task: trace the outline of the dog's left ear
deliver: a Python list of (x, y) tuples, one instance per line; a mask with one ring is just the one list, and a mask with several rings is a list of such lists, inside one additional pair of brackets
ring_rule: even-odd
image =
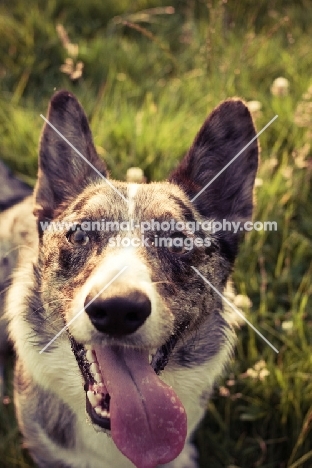
[[(233, 158), (255, 137), (256, 133), (250, 113), (245, 104), (240, 99), (228, 99), (218, 106), (205, 121), (189, 151), (176, 170), (171, 174), (169, 181), (179, 185), (188, 195), (198, 210), (203, 216), (212, 220), (230, 220), (243, 222), (251, 218), (253, 203), (253, 187), (258, 164), (258, 145), (256, 139), (232, 162)], [(196, 198), (196, 195), (203, 189), (202, 193)]]
[(66, 91), (60, 91), (55, 94), (51, 100), (47, 117), (48, 122), (44, 126), (40, 143), (39, 156), (38, 180), (35, 189), (35, 206), (34, 213), (39, 220), (52, 219), (54, 210), (72, 200), (91, 182), (101, 178), (100, 174), (107, 176), (106, 166), (96, 153), (86, 115), (76, 98), (70, 93)]

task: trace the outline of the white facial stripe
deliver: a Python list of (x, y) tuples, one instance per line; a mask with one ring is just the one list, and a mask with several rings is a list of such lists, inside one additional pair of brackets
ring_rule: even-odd
[(126, 266), (128, 267), (120, 278), (120, 282), (124, 282), (126, 277), (132, 278), (135, 273), (137, 280), (151, 281), (147, 266), (137, 254), (137, 248), (133, 247), (127, 247), (114, 250), (106, 255), (104, 259), (94, 271), (92, 276), (88, 282), (91, 287), (99, 282), (104, 283), (109, 281), (120, 271)]
[[(156, 347), (167, 339), (168, 335), (173, 333), (173, 316), (168, 310), (164, 308), (151, 279), (150, 273), (148, 268), (144, 261), (137, 255), (138, 249), (132, 247), (117, 249), (108, 253), (91, 275), (75, 297), (72, 303), (72, 307), (69, 313), (69, 319), (71, 319), (81, 310), (83, 310), (85, 299), (93, 288), (98, 290), (108, 284), (124, 267), (128, 266), (116, 280), (115, 279), (107, 289), (107, 295), (114, 294), (127, 294), (128, 289), (139, 290), (144, 293), (150, 299), (151, 303), (152, 313), (141, 328), (135, 335), (135, 340), (151, 347)], [(71, 331), (77, 341), (85, 341), (90, 340), (93, 327), (89, 319), (85, 313), (81, 313), (73, 322), (71, 327)]]
[(139, 184), (131, 183), (132, 184), (128, 184), (128, 201), (129, 199), (128, 210), (129, 218), (130, 220), (133, 216), (134, 212), (135, 203), (134, 199), (138, 190), (139, 186)]
[[(153, 292), (150, 275), (147, 267), (136, 254), (137, 249), (132, 247), (118, 249), (119, 251), (115, 250), (105, 257), (94, 270), (88, 279), (80, 289), (76, 297), (73, 301), (72, 316), (76, 315), (79, 311), (83, 309), (85, 299), (93, 287), (102, 288), (112, 280), (123, 268), (127, 267), (123, 273), (111, 284), (114, 289), (120, 285), (121, 289), (123, 284), (133, 284), (133, 278), (136, 277), (135, 284), (142, 287), (141, 289), (146, 290), (147, 285)], [(153, 295), (150, 290), (148, 296)], [(79, 316), (76, 321), (79, 322)]]

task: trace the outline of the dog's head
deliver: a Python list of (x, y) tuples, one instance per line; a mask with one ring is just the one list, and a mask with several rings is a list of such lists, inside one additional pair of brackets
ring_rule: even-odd
[[(55, 316), (54, 323), (68, 326), (68, 336), (85, 382), (88, 413), (95, 424), (109, 430), (118, 448), (139, 467), (150, 467), (173, 460), (182, 449), (186, 433), (186, 418), (183, 406), (172, 388), (165, 385), (157, 375), (166, 366), (190, 365), (187, 344), (191, 340), (194, 349), (198, 333), (202, 360), (211, 358), (225, 342), (227, 323), (222, 313), (222, 299), (209, 284), (222, 293), (232, 268), (237, 251), (239, 231), (223, 227), (214, 233), (212, 222), (245, 222), (251, 218), (253, 185), (257, 168), (258, 151), (253, 123), (247, 107), (238, 99), (227, 100), (214, 110), (203, 125), (188, 153), (166, 183), (130, 184), (109, 179), (105, 164), (97, 156), (86, 116), (76, 98), (68, 92), (61, 91), (52, 98), (40, 145), (39, 171), (35, 195), (35, 214), (37, 218), (40, 241), (39, 265), (41, 281), (40, 286), (43, 304), (53, 304), (46, 312)], [(204, 336), (198, 332), (203, 325), (205, 330)]]

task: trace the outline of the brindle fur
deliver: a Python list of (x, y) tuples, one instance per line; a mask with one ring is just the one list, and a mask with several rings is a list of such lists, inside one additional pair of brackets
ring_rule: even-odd
[[(115, 466), (126, 468), (133, 466), (116, 448), (111, 439), (104, 432), (96, 432), (85, 414), (85, 396), (82, 376), (72, 351), (67, 333), (63, 333), (43, 354), (38, 353), (75, 314), (92, 288), (101, 289), (124, 265), (129, 267), (103, 294), (105, 298), (120, 294), (126, 295), (135, 290), (143, 291), (151, 299), (152, 313), (141, 328), (134, 333), (118, 339), (100, 334), (92, 325), (86, 314), (82, 314), (69, 328), (71, 335), (80, 343), (100, 342), (147, 348), (154, 352), (164, 346), (175, 333), (178, 339), (160, 378), (173, 387), (185, 407), (188, 417), (188, 440), (180, 456), (167, 467), (188, 468), (197, 466), (191, 441), (192, 433), (205, 413), (205, 406), (214, 384), (231, 358), (235, 341), (232, 316), (219, 297), (193, 270), (194, 265), (222, 294), (231, 295), (229, 280), (238, 246), (239, 236), (231, 232), (219, 232), (212, 236), (212, 247), (197, 248), (186, 256), (176, 255), (164, 248), (115, 248), (108, 246), (108, 232), (90, 232), (90, 242), (79, 249), (68, 242), (65, 232), (42, 231), (40, 222), (49, 221), (119, 220), (175, 220), (183, 221), (222, 220), (247, 221), (252, 215), (252, 192), (258, 161), (258, 148), (256, 140), (192, 203), (191, 199), (256, 135), (249, 111), (240, 99), (229, 99), (216, 108), (204, 123), (187, 155), (166, 182), (137, 185), (132, 193), (128, 183), (111, 181), (130, 203), (125, 202), (48, 124), (44, 126), (40, 144), (38, 180), (34, 193), (34, 204), (29, 198), (0, 215), (0, 233), (9, 232), (9, 238), (2, 239), (9, 256), (10, 270), (17, 264), (11, 248), (20, 244), (18, 264), (7, 299), (7, 314), (11, 339), (15, 348), (17, 359), (15, 374), (15, 402), (20, 427), (34, 460), (41, 467), (101, 468)], [(103, 176), (108, 177), (106, 166), (97, 156), (85, 114), (75, 97), (66, 91), (60, 91), (52, 98), (47, 118), (89, 161)], [(123, 235), (140, 237), (140, 233), (135, 230)], [(199, 231), (196, 235), (206, 235)]]

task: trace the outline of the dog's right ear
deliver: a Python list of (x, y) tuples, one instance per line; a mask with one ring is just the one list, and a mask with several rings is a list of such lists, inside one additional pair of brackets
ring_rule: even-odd
[(80, 104), (72, 94), (66, 91), (59, 91), (52, 97), (48, 111), (47, 122), (44, 126), (40, 143), (38, 178), (35, 190), (35, 206), (34, 213), (38, 220), (49, 220), (53, 218), (53, 213), (57, 207), (70, 201), (74, 198), (91, 182), (100, 179), (100, 175), (96, 171), (106, 177), (107, 173), (105, 163), (98, 157), (93, 143), (92, 136), (86, 116)]
[(256, 138), (256, 132), (250, 112), (244, 102), (237, 98), (233, 98), (225, 101), (215, 108), (200, 129), (189, 151), (175, 171), (171, 174), (169, 181), (179, 185), (185, 191), (201, 214), (205, 217), (217, 220), (223, 219), (245, 221), (251, 219), (253, 204), (253, 187), (258, 165), (258, 144)]
[[(249, 111), (244, 102), (235, 98), (226, 100), (215, 109), (206, 120), (197, 135), (189, 151), (176, 170), (171, 174), (169, 181), (178, 185), (183, 189), (202, 216), (212, 221), (233, 221), (241, 223), (243, 230), (243, 223), (251, 219), (253, 206), (253, 189), (258, 163), (258, 147), (256, 131)], [(233, 262), (236, 254), (240, 231), (236, 233), (230, 231), (219, 231), (218, 236), (229, 259)]]

